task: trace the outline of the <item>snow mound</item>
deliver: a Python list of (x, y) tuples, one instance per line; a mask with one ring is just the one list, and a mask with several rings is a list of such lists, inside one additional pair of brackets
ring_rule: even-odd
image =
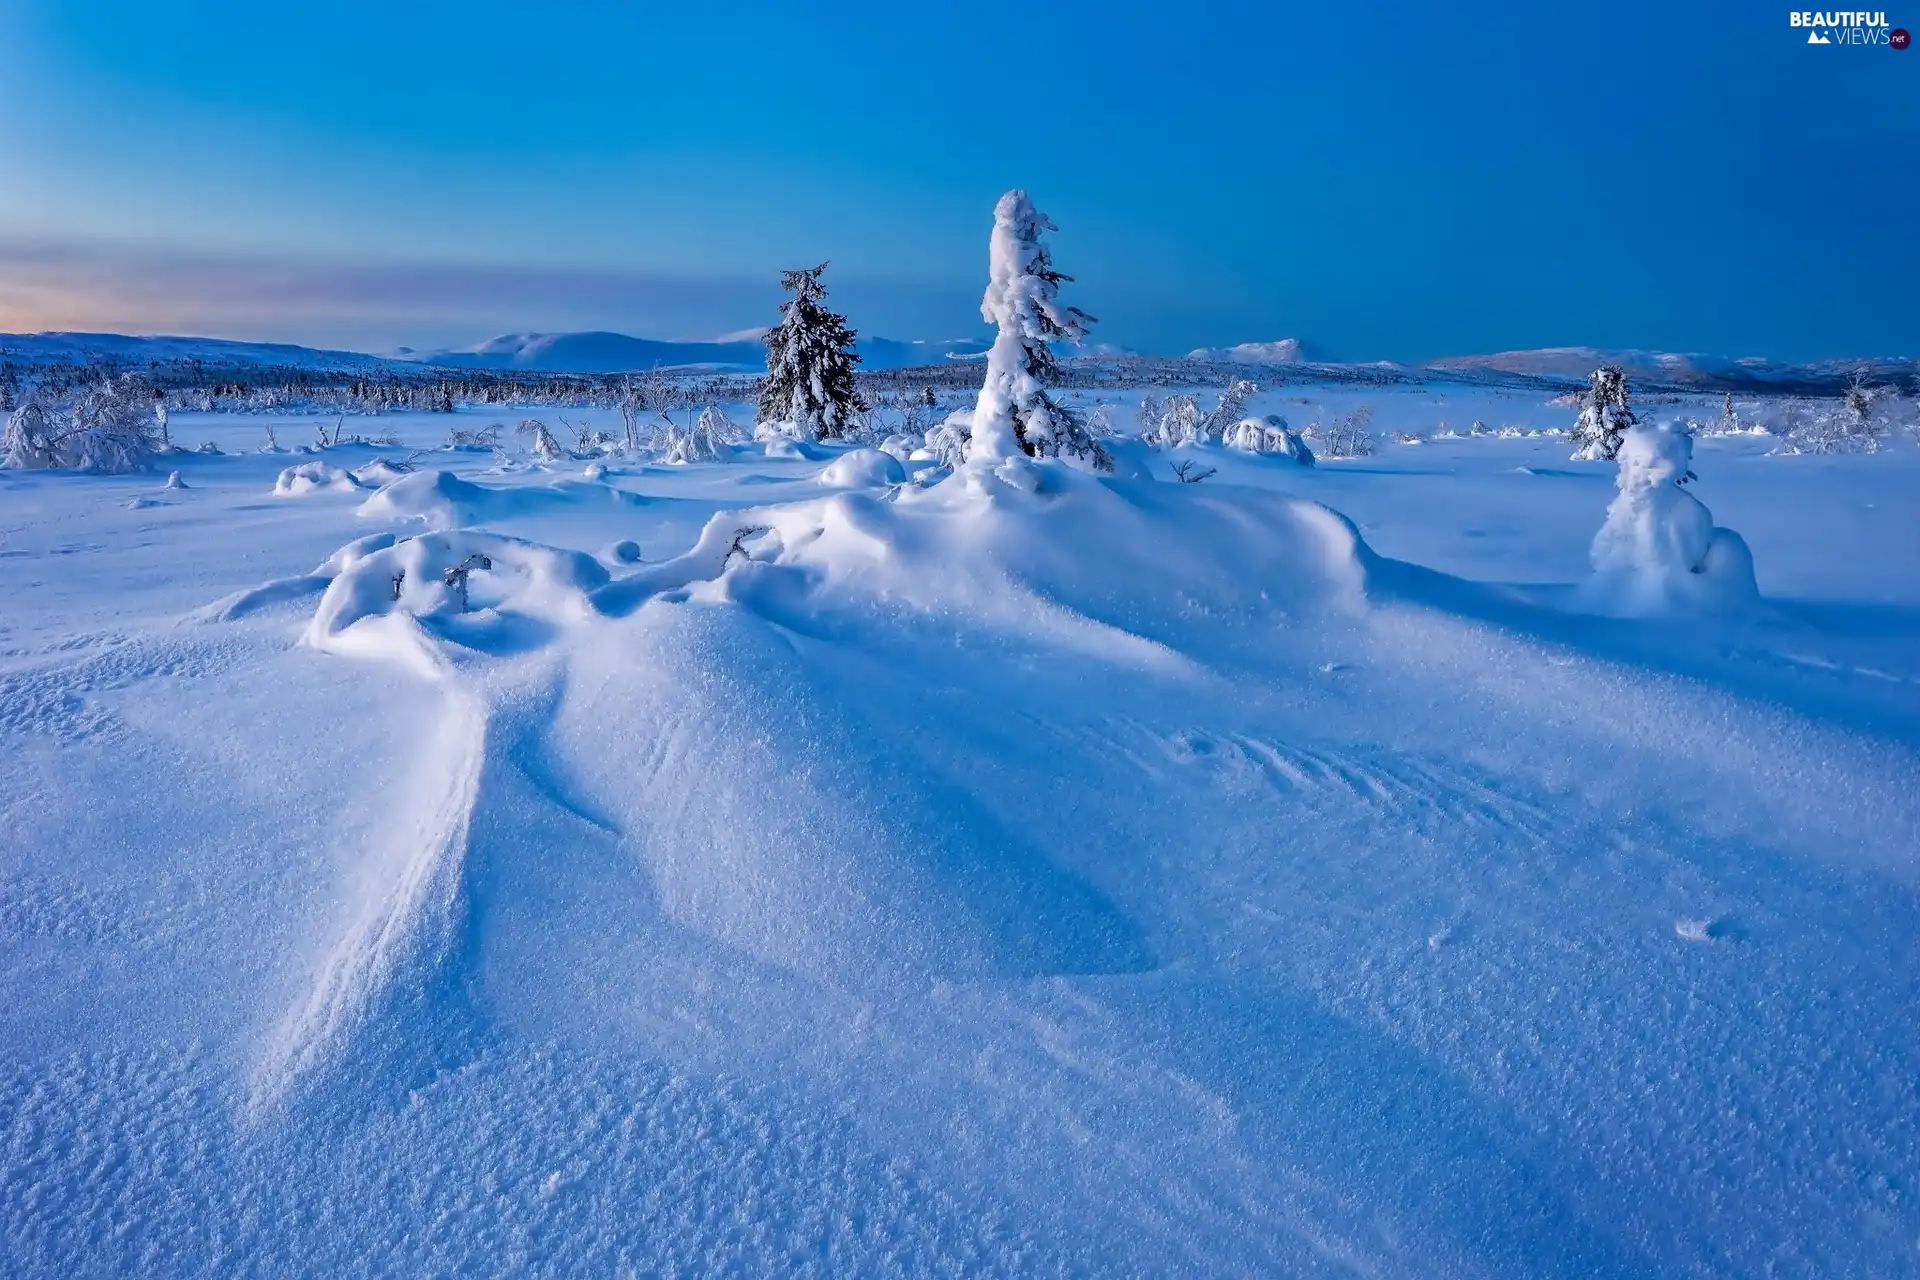
[(181, 472), (177, 470), (172, 470), (162, 488), (169, 490), (183, 490), (189, 487), (183, 480)]
[(822, 470), (818, 479), (822, 485), (834, 488), (879, 488), (905, 483), (907, 473), (898, 458), (879, 449), (857, 448), (842, 455)]
[(803, 460), (818, 460), (822, 455), (816, 446), (788, 435), (774, 434), (766, 438), (764, 444), (764, 456), (770, 459)]
[(760, 605), (809, 626), (849, 610), (862, 618), (901, 608), (959, 619), (1130, 665), (1181, 666), (1180, 653), (1210, 655), (1224, 619), (1249, 628), (1278, 627), (1319, 610), (1352, 613), (1363, 608), (1371, 553), (1347, 518), (1319, 504), (1260, 489), (1219, 489), (1097, 477), (1069, 466), (1020, 458), (925, 489), (907, 487), (886, 496), (851, 492), (805, 502), (719, 513), (689, 552), (615, 582), (595, 596), (603, 612), (627, 613), (652, 596), (711, 582), (723, 598)]
[(301, 496), (317, 492), (354, 492), (363, 488), (351, 474), (339, 468), (323, 462), (313, 461), (282, 469), (276, 480), (274, 490), (275, 496)]
[(386, 458), (375, 458), (352, 471), (354, 478), (370, 488), (379, 488), (402, 478), (412, 473), (411, 469), (396, 466)]
[[(437, 673), (442, 661), (416, 625), (418, 619), (458, 623), (477, 614), (494, 623), (508, 618), (554, 622), (577, 620), (588, 614), (588, 593), (607, 584), (609, 572), (589, 555), (498, 534), (463, 530), (429, 533), (399, 541), (363, 539), (343, 547), (321, 570), (335, 572), (305, 633), (304, 642), (319, 649), (392, 657)], [(484, 647), (486, 628), (470, 626), (450, 635), (471, 647)], [(381, 625), (391, 619), (403, 622), (399, 629)]]
[(374, 493), (357, 510), (362, 517), (395, 521), (422, 520), (430, 529), (443, 530), (496, 521), (568, 504), (616, 502), (636, 506), (641, 500), (636, 496), (601, 482), (566, 480), (548, 484), (493, 487), (468, 481), (444, 470), (410, 472)]
[(1601, 612), (1632, 616), (1679, 612), (1724, 612), (1757, 602), (1758, 593), (1750, 550), (1736, 532), (1714, 526), (1710, 510), (1681, 485), (1691, 476), (1692, 438), (1684, 422), (1655, 425), (1642, 424), (1627, 431), (1618, 454), (1617, 494), (1589, 553), (1595, 573), (1582, 590), (1585, 603)]

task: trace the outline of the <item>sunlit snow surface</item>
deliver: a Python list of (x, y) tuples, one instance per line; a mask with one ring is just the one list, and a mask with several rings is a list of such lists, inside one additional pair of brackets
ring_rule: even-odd
[[(1039, 493), (959, 478), (920, 490), (874, 459), (738, 457), (725, 465), (499, 468), (487, 453), (433, 453), (382, 492), (403, 449), (260, 454), (260, 419), (179, 415), (174, 436), (229, 449), (127, 478), (0, 474), (0, 1271), (8, 1275), (471, 1273), (1905, 1274), (1920, 1263), (1920, 453), (1783, 459), (1750, 438), (1698, 441), (1690, 490), (1750, 546), (1762, 601), (1738, 612), (1600, 618), (1581, 611), (1590, 545), (1615, 495), (1614, 470), (1542, 438), (1437, 440), (1319, 466), (1202, 450), (1203, 484), (1174, 484), (1164, 455), (1121, 447), (1122, 480), (1049, 470)], [(1446, 405), (1398, 392), (1379, 419), (1546, 423), (1569, 416), (1531, 401)], [(383, 418), (413, 445), (441, 438), (444, 418)]]

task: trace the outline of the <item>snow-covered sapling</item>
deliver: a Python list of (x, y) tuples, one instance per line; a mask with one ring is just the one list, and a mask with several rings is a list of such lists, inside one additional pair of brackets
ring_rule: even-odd
[(1739, 534), (1713, 525), (1710, 510), (1682, 485), (1691, 475), (1692, 436), (1683, 421), (1663, 425), (1637, 424), (1624, 433), (1617, 453), (1617, 494), (1590, 549), (1595, 576), (1585, 589), (1588, 601), (1608, 612), (1641, 613), (1734, 606), (1757, 597), (1751, 554)]
[(723, 566), (730, 563), (734, 556), (738, 555), (744, 560), (750, 560), (751, 556), (744, 544), (770, 531), (768, 526), (747, 525), (737, 528), (733, 533), (729, 548), (723, 559)]
[(998, 329), (988, 356), (986, 374), (972, 418), (968, 462), (989, 469), (1016, 457), (1080, 457), (1099, 470), (1112, 470), (1112, 459), (1078, 414), (1052, 398), (1047, 389), (1059, 370), (1049, 343), (1057, 340), (1080, 341), (1094, 321), (1087, 313), (1059, 302), (1059, 287), (1071, 279), (1054, 268), (1042, 236), (1056, 226), (1035, 208), (1024, 191), (1013, 190), (999, 198), (990, 240), (989, 283), (982, 302), (982, 317)]
[(1208, 468), (1203, 471), (1198, 469), (1198, 463), (1190, 459), (1173, 462), (1170, 468), (1178, 482), (1185, 484), (1196, 484), (1216, 474), (1217, 468)]
[(767, 369), (758, 400), (758, 422), (776, 432), (808, 439), (837, 437), (845, 434), (865, 405), (856, 388), (854, 376), (859, 357), (853, 350), (855, 335), (843, 316), (828, 309), (823, 302), (826, 291), (820, 279), (828, 265), (824, 262), (815, 267), (783, 273), (782, 287), (794, 296), (783, 305), (781, 322), (766, 333)]
[(732, 446), (740, 442), (740, 432), (718, 405), (707, 405), (695, 420), (684, 426), (664, 417), (651, 445), (662, 462), (672, 465), (726, 460)]
[(1333, 458), (1351, 458), (1372, 455), (1373, 447), (1370, 426), (1373, 414), (1372, 405), (1361, 405), (1344, 414), (1322, 432), (1321, 455)]
[(1249, 380), (1235, 378), (1231, 380), (1221, 394), (1215, 407), (1199, 425), (1199, 432), (1204, 439), (1211, 441), (1222, 441), (1229, 430), (1244, 418), (1246, 402), (1258, 392), (1258, 385)]
[(1581, 402), (1581, 412), (1568, 437), (1577, 447), (1572, 459), (1586, 461), (1610, 461), (1615, 459), (1623, 436), (1639, 421), (1629, 403), (1625, 372), (1618, 366), (1603, 366), (1590, 374), (1589, 388)]
[(536, 459), (543, 462), (552, 462), (562, 458), (565, 452), (559, 442), (541, 420), (529, 418), (522, 421), (516, 429), (516, 433), (530, 440), (532, 451)]

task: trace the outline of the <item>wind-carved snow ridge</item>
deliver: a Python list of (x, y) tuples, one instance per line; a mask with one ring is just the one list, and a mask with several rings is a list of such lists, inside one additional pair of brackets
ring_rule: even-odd
[(340, 933), (326, 951), (304, 995), (278, 1022), (253, 1073), (250, 1103), (256, 1111), (284, 1096), (305, 1075), (348, 1052), (354, 1036), (394, 984), (427, 984), (458, 938), (463, 914), (463, 873), (487, 750), (492, 706), (482, 681), (462, 670), (453, 653), (481, 654), (539, 643), (557, 626), (587, 615), (587, 591), (605, 585), (609, 573), (592, 557), (496, 534), (461, 530), (399, 540), (381, 534), (344, 546), (315, 576), (333, 574), (302, 639), (318, 650), (400, 665), (446, 690), (441, 721), (407, 781), (398, 790), (396, 812), (381, 817), (364, 856)]
[(463, 869), (482, 772), (488, 724), (487, 704), (475, 691), (453, 687), (431, 743), (402, 792), (405, 807), (382, 824), (377, 846), (369, 851), (340, 935), (325, 953), (304, 996), (277, 1022), (251, 1075), (248, 1103), (255, 1113), (272, 1106), (313, 1071), (345, 1055), (352, 1037), (392, 983), (430, 972), (437, 954), (450, 946), (460, 923)]
[(1602, 612), (1631, 615), (1677, 612), (1728, 612), (1750, 607), (1759, 601), (1751, 553), (1737, 532), (1714, 526), (1710, 510), (1682, 485), (1691, 478), (1692, 436), (1684, 423), (1638, 425), (1626, 432), (1618, 452), (1618, 492), (1590, 552), (1595, 575), (1583, 588), (1584, 603)]

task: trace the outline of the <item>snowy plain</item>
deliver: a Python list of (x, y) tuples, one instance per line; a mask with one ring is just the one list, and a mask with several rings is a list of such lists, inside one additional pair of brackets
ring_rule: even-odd
[[(1699, 440), (1690, 489), (1751, 546), (1762, 602), (1737, 616), (1596, 618), (1578, 604), (1615, 475), (1550, 438), (1392, 440), (1397, 429), (1566, 426), (1572, 411), (1502, 390), (1281, 388), (1255, 402), (1300, 424), (1373, 402), (1379, 453), (1315, 466), (1203, 447), (1204, 482), (1174, 484), (1167, 454), (1122, 446), (1117, 479), (1049, 466), (1044, 488), (865, 485), (834, 453), (681, 466), (498, 463), (486, 452), (433, 452), (377, 496), (375, 481), (275, 487), (283, 469), (315, 461), (349, 473), (405, 447), (258, 453), (268, 420), (286, 445), (312, 438), (313, 420), (175, 414), (174, 437), (227, 452), (171, 457), (154, 476), (0, 473), (0, 1270), (8, 1274), (885, 1274), (1896, 1275), (1920, 1266), (1920, 452), (1779, 458), (1757, 437)], [(445, 438), (443, 414), (369, 420), (422, 448)], [(443, 575), (469, 563), (467, 610)]]

